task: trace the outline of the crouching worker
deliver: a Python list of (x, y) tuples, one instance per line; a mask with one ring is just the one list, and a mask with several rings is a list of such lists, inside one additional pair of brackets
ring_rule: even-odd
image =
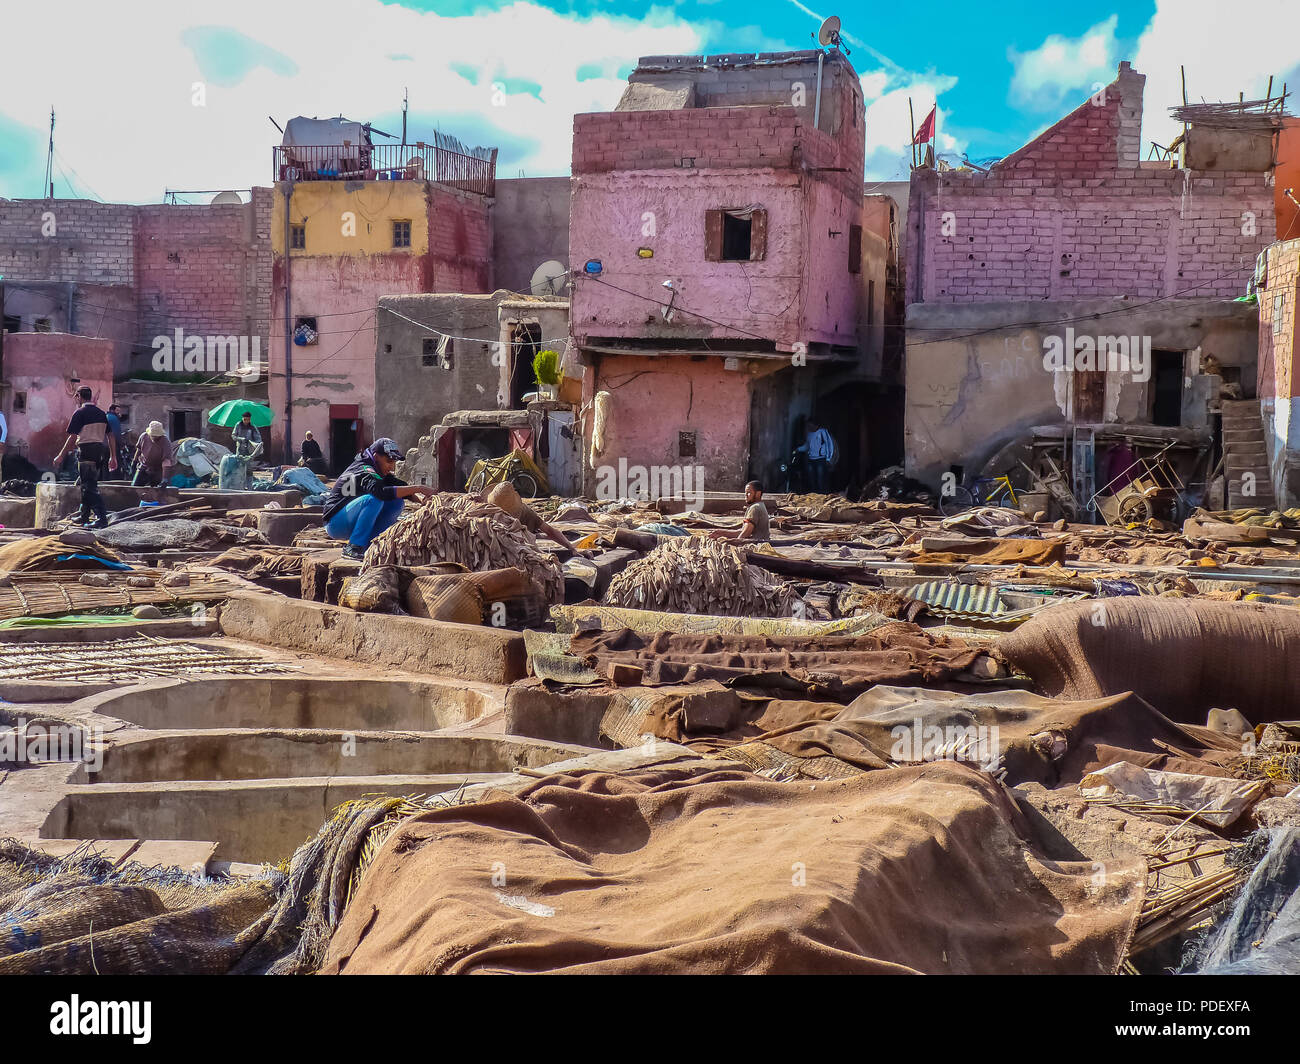
[(380, 438), (359, 454), (334, 483), (325, 496), (322, 515), (325, 529), (332, 538), (349, 541), (342, 555), (351, 560), (361, 560), (373, 539), (398, 520), (407, 497), (433, 495), (432, 489), (423, 485), (408, 485), (392, 474), (403, 453), (392, 439)]
[(561, 531), (548, 523), (527, 504), (522, 499), (513, 485), (507, 482), (501, 482), (476, 497), (495, 506), (522, 523), (527, 530), (535, 535), (544, 535), (568, 550), (585, 556), (586, 552), (576, 551), (572, 544)]

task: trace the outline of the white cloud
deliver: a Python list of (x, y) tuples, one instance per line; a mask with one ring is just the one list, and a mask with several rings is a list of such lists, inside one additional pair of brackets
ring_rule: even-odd
[(1009, 93), (1011, 102), (1031, 110), (1054, 111), (1074, 97), (1079, 103), (1095, 83), (1107, 84), (1114, 79), (1119, 47), (1115, 36), (1119, 17), (1113, 15), (1073, 39), (1054, 34), (1048, 36), (1038, 48), (1022, 53), (1010, 47), (1007, 55), (1014, 67)]
[(1143, 146), (1154, 140), (1167, 145), (1182, 129), (1169, 118), (1167, 108), (1182, 103), (1179, 64), (1186, 66), (1189, 101), (1234, 101), (1242, 91), (1248, 99), (1265, 97), (1269, 75), (1276, 75), (1272, 91), (1279, 94), (1284, 80), (1292, 94), (1300, 88), (1300, 48), (1296, 47), (1300, 23), (1295, 0), (1255, 0), (1246, 8), (1223, 4), (1221, 0), (1157, 0), (1157, 10), (1139, 39), (1132, 66), (1145, 76)]
[[(912, 138), (912, 124), (920, 125), (935, 105), (939, 95), (952, 89), (957, 83), (957, 78), (949, 75), (912, 75), (907, 81), (881, 92), (875, 74), (865, 74), (862, 78), (866, 107), (866, 135), (867, 177), (880, 180), (906, 177), (910, 158), (909, 145)], [(966, 139), (953, 137), (945, 128), (951, 111), (939, 106), (937, 114), (937, 148), (943, 154), (961, 153), (967, 146)]]
[[(0, 113), (44, 136), (51, 104), (57, 110), (56, 148), (89, 187), (106, 200), (136, 202), (160, 199), (164, 188), (244, 188), (272, 180), (270, 149), (280, 138), (266, 117), (346, 115), (362, 122), (396, 112), (409, 86), (412, 115), (442, 116), (441, 129), (472, 143), (496, 141), (478, 131), (485, 120), (500, 131), (499, 173), (513, 176), (522, 168), (531, 176), (568, 173), (573, 113), (611, 109), (626, 85), (612, 73), (642, 55), (701, 51), (701, 32), (665, 8), (652, 8), (640, 19), (600, 15), (582, 20), (522, 1), (498, 11), (451, 17), (365, 0), (304, 7), (253, 0), (225, 0), (202, 16), (170, 0), (133, 0), (125, 22), (122, 7), (80, 0), (6, 6), (4, 36), (10, 44), (0, 68)], [(230, 88), (207, 82), (205, 107), (192, 106), (193, 85), (206, 79), (181, 34), (196, 26), (228, 27), (285, 56), (292, 65), (258, 66)], [(492, 82), (502, 79), (541, 86), (508, 93), (504, 107), (492, 105)], [(474, 85), (451, 69), (452, 62), (479, 72)], [(577, 70), (595, 64), (603, 76), (578, 81)], [(6, 188), (0, 194), (34, 196), (36, 189)], [(413, 137), (429, 133), (428, 126), (412, 126)]]

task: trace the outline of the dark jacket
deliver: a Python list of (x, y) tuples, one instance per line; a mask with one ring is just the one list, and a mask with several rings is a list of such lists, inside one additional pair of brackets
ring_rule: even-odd
[(334, 482), (324, 499), (322, 515), (323, 522), (327, 522), (352, 500), (363, 495), (370, 495), (383, 501), (396, 500), (395, 488), (407, 484), (393, 475), (382, 475), (363, 454), (358, 454), (354, 460)]

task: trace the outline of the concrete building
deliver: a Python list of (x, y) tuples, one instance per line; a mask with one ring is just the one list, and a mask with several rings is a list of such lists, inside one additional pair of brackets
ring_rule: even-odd
[[(1199, 160), (1201, 168), (1139, 160), (1144, 77), (1124, 62), (1115, 81), (988, 172), (916, 170), (912, 176), (907, 235), (906, 464), (909, 475), (935, 484), (944, 472), (979, 473), (1004, 448), (1044, 425), (1070, 439), (1078, 427), (1121, 423), (1163, 431), (1181, 428), (1209, 444), (1221, 388), (1250, 399), (1254, 395), (1257, 316), (1253, 305), (1233, 301), (1246, 293), (1256, 255), (1274, 239), (1274, 201), (1268, 153), (1228, 149)], [(1119, 357), (1120, 345), (1146, 354), (1144, 368)], [(1098, 360), (1087, 351), (1113, 346), (1112, 355)], [(1048, 357), (1068, 343), (1064, 363)]]
[(586, 420), (586, 490), (593, 491), (598, 468), (605, 465), (700, 467), (710, 488), (737, 489), (752, 475), (776, 485), (780, 463), (802, 439), (801, 419), (816, 410), (841, 443), (845, 475), (853, 475), (866, 457), (862, 386), (879, 370), (879, 356), (870, 354), (875, 322), (864, 309), (872, 281), (882, 299), (885, 262), (878, 243), (864, 256), (862, 173), (865, 140), (863, 103), (858, 77), (842, 52), (813, 50), (752, 55), (642, 57), (616, 110), (575, 116), (570, 244), (572, 333), (584, 376), (583, 401), (598, 414)]
[[(426, 144), (377, 146), (347, 141), (341, 144), (283, 146), (276, 151), (277, 183), (272, 216), (273, 284), (270, 403), (277, 416), (272, 428), (271, 455), (285, 454), (285, 431), (293, 432), (288, 447), (295, 453), (306, 430), (312, 430), (333, 468), (340, 469), (374, 436), (376, 314), (381, 297), (410, 292), (492, 292), (491, 198), (494, 190), (495, 157), (480, 158)], [(409, 383), (419, 380), (415, 366)]]
[(378, 430), (409, 448), (450, 413), (465, 410), (523, 409), (525, 395), (537, 389), (531, 366), (536, 352), (549, 348), (563, 354), (568, 336), (568, 304), (564, 301), (523, 296), (504, 290), (482, 295), (442, 293), (383, 297), (379, 303), (375, 373), (375, 407)]

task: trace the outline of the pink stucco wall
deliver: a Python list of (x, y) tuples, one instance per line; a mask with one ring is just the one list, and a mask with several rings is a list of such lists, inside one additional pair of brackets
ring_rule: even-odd
[[(319, 336), (317, 345), (293, 346), (293, 449), (299, 446), (306, 430), (311, 430), (329, 458), (329, 405), (358, 405), (368, 435), (374, 426), (376, 309), (380, 297), (420, 291), (420, 259), (404, 255), (295, 257), (292, 263), (292, 317), (318, 316)], [(271, 346), (271, 375), (268, 392), (270, 406), (276, 415), (271, 434), (275, 454), (284, 443), (286, 388), (283, 330), (283, 296), (282, 263), (277, 262)]]
[[(697, 465), (704, 470), (704, 490), (740, 490), (747, 475), (751, 374), (743, 368), (727, 371), (721, 358), (697, 362), (685, 357), (633, 357), (609, 356), (602, 358), (594, 379), (594, 390), (610, 392), (604, 451), (596, 457), (595, 465), (617, 466), (621, 457), (630, 465)], [(679, 456), (679, 432), (696, 433), (696, 457)]]
[[(75, 392), (81, 385), (92, 388), (97, 404), (106, 409), (113, 399), (113, 341), (60, 333), (15, 333), (5, 337), (4, 374), (7, 385), (4, 413), (8, 423), (8, 448), (22, 454), (38, 466), (46, 470), (65, 441), (68, 421), (79, 405)], [(24, 393), (26, 409), (24, 413), (14, 413), (13, 402), (16, 393)]]

